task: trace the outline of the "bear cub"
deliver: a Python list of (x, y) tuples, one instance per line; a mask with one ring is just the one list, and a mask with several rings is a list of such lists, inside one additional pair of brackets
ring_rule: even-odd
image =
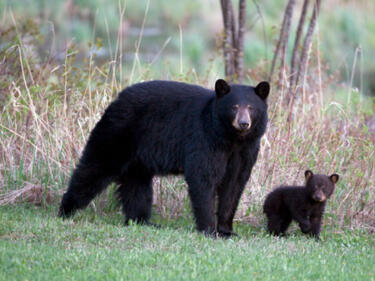
[(310, 170), (305, 170), (306, 186), (281, 186), (275, 189), (267, 195), (263, 207), (263, 211), (266, 215), (268, 219), (267, 228), (270, 233), (277, 236), (284, 235), (292, 220), (298, 222), (302, 232), (312, 236), (319, 240), (319, 235), (321, 228), (321, 224), (326, 202), (334, 192), (335, 184), (339, 180), (339, 175), (333, 174), (329, 176), (320, 174), (315, 174)]

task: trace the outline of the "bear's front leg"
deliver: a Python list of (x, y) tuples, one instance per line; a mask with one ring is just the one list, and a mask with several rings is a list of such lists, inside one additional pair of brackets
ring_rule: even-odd
[(205, 177), (196, 175), (194, 176), (187, 176), (186, 181), (188, 184), (188, 189), (191, 203), (194, 214), (195, 220), (196, 225), (198, 230), (208, 235), (215, 234), (215, 190), (214, 185), (209, 182)]
[(321, 228), (322, 216), (322, 214), (320, 213), (315, 213), (317, 214), (312, 214), (310, 217), (311, 228), (309, 234), (317, 240), (320, 240), (319, 236)]
[(218, 191), (218, 210), (217, 214), (218, 220), (217, 227), (217, 231), (219, 235), (225, 237), (229, 237), (236, 234), (233, 231), (233, 220), (244, 186), (245, 185), (240, 185), (236, 182), (230, 182), (226, 181), (221, 185), (219, 186)]
[(214, 234), (216, 229), (215, 224), (215, 214), (214, 210), (215, 204), (215, 196), (214, 187), (211, 185), (203, 185), (198, 183), (194, 183), (190, 180), (187, 180), (189, 188), (188, 189), (194, 214), (197, 230), (209, 235)]
[(298, 219), (294, 219), (297, 221), (302, 232), (302, 233), (306, 234), (310, 233), (311, 229), (311, 225), (308, 219), (307, 218), (299, 217)]
[(291, 208), (292, 219), (293, 218), (299, 224), (301, 231), (305, 234), (309, 233), (311, 230), (311, 226), (310, 222), (308, 218), (308, 215), (306, 211), (301, 209), (302, 208), (293, 207), (295, 208)]
[(240, 153), (233, 153), (228, 162), (225, 175), (222, 182), (219, 186), (218, 191), (218, 221), (217, 230), (218, 234), (224, 237), (229, 237), (236, 234), (233, 231), (233, 219), (235, 214), (242, 194), (246, 184), (250, 176), (253, 165), (256, 159), (256, 155), (251, 156), (248, 151)]
[(198, 231), (202, 232), (208, 235), (213, 235), (216, 233), (215, 210), (215, 186), (212, 174), (208, 166), (203, 167), (199, 164), (193, 167), (185, 168), (185, 179), (188, 185), (188, 190), (194, 215), (196, 224)]

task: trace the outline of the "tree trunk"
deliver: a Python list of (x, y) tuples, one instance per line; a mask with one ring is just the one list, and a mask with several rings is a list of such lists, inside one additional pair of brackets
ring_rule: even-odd
[(243, 72), (244, 42), (245, 27), (246, 21), (246, 0), (240, 0), (239, 5), (239, 20), (238, 37), (236, 47), (236, 68), (237, 78), (239, 83), (242, 83), (243, 77)]
[(224, 39), (223, 46), (224, 54), (225, 70), (225, 74), (226, 78), (230, 81), (232, 76), (233, 76), (234, 71), (234, 67), (232, 53), (232, 13), (231, 15), (232, 10), (228, 7), (228, 1), (224, 0), (219, 1), (221, 4), (223, 20), (224, 28)]
[(301, 37), (306, 16), (307, 10), (309, 4), (309, 0), (304, 0), (304, 2), (298, 26), (293, 50), (292, 55), (291, 61), (290, 78), (290, 89), (292, 89), (295, 87), (295, 83), (297, 74), (296, 71), (296, 65), (298, 49), (300, 44)]
[(311, 20), (309, 24), (308, 30), (306, 35), (301, 53), (301, 55), (299, 67), (296, 80), (296, 85), (298, 85), (298, 83), (303, 83), (305, 77), (305, 73), (308, 63), (309, 52), (311, 47), (312, 39), (316, 23), (320, 8), (320, 0), (316, 0)]
[(239, 0), (239, 8), (238, 27), (231, 0), (220, 0), (222, 12), (224, 28), (224, 37), (223, 48), (224, 52), (225, 72), (226, 79), (231, 82), (236, 79), (241, 83), (243, 79), (243, 52), (244, 40), (246, 17), (246, 0)]
[(281, 57), (281, 61), (279, 69), (279, 83), (281, 83), (284, 81), (285, 63), (286, 57), (286, 53), (288, 45), (290, 30), (291, 25), (291, 21), (295, 4), (295, 0), (291, 0), (290, 3), (289, 7), (286, 11), (286, 17), (285, 28), (282, 41)]
[[(282, 26), (280, 32), (279, 40), (278, 41), (274, 55), (271, 66), (271, 70), (269, 76), (269, 80), (271, 83), (274, 70), (275, 70), (276, 62), (280, 52), (280, 49), (283, 44), (286, 31), (287, 28), (290, 28), (290, 18), (294, 7), (295, 1), (296, 0), (289, 0), (285, 10)], [(289, 20), (289, 25), (288, 23)]]

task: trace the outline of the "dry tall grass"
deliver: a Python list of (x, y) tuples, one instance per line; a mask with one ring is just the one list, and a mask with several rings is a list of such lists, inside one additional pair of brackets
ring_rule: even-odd
[[(102, 65), (95, 64), (95, 57), (90, 57), (84, 65), (78, 68), (73, 65), (76, 53), (74, 47), (67, 48), (64, 64), (58, 64), (52, 57), (38, 58), (32, 50), (38, 46), (31, 33), (19, 26), (2, 32), (2, 36), (8, 36), (11, 43), (0, 51), (0, 204), (12, 203), (34, 197), (27, 193), (36, 191), (45, 193), (44, 198), (53, 198), (53, 194), (60, 196), (65, 189), (72, 169), (80, 154), (89, 133), (105, 109), (123, 85), (118, 77), (121, 68), (118, 51), (112, 60)], [(304, 90), (291, 109), (283, 101), (288, 89), (272, 90), (269, 102), (270, 121), (267, 133), (263, 139), (259, 157), (243, 197), (237, 216), (238, 220), (249, 221), (257, 225), (262, 223), (261, 205), (266, 193), (275, 186), (283, 183), (294, 184), (303, 182), (303, 171), (308, 168), (321, 173), (339, 173), (340, 179), (335, 194), (328, 206), (326, 222), (338, 228), (375, 228), (375, 203), (374, 132), (370, 133), (364, 123), (365, 115), (361, 109), (361, 103), (340, 104), (331, 98), (338, 87), (333, 80), (319, 83), (320, 69), (310, 69), (312, 73), (302, 86)], [(170, 177), (164, 179), (155, 179), (155, 208), (163, 216), (178, 216), (189, 206), (182, 178)], [(201, 84), (208, 87), (213, 85), (214, 79), (208, 83), (201, 80)], [(147, 77), (147, 68), (143, 77), (141, 70), (139, 78)], [(321, 87), (327, 83), (331, 87)]]

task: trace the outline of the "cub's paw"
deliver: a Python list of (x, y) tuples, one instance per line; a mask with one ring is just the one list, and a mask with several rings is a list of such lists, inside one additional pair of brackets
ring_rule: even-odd
[(300, 227), (301, 231), (305, 234), (309, 233), (311, 230), (311, 225), (306, 223), (307, 224), (302, 224), (301, 222)]

